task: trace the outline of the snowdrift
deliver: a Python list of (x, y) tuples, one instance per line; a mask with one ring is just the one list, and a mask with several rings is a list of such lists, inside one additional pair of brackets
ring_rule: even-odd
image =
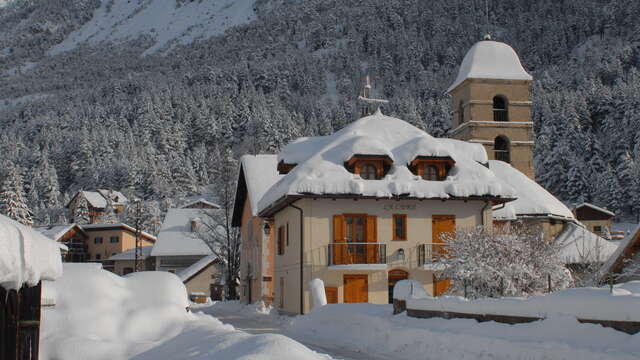
[(321, 356), (295, 341), (280, 335), (267, 335), (255, 336), (239, 331), (208, 315), (188, 313), (186, 309), (189, 304), (185, 287), (178, 277), (168, 272), (147, 272), (135, 273), (122, 277), (101, 269), (100, 264), (64, 264), (64, 274), (58, 281), (45, 283), (44, 297), (57, 305), (52, 308), (45, 308), (42, 313), (41, 344), (41, 360), (115, 360), (126, 359), (181, 360), (272, 359), (293, 358), (305, 360), (327, 358)]
[[(560, 316), (527, 324), (509, 325), (492, 322), (479, 323), (469, 319), (425, 319), (409, 318), (406, 314), (392, 315), (391, 305), (356, 304), (330, 304), (313, 310), (308, 315), (296, 317), (288, 330), (298, 338), (319, 345), (348, 348), (368, 355), (373, 359), (450, 359), (538, 360), (567, 359), (599, 360), (604, 359), (636, 359), (640, 357), (640, 335), (629, 335), (596, 325), (579, 323), (573, 318)], [(603, 302), (602, 307), (609, 306)]]

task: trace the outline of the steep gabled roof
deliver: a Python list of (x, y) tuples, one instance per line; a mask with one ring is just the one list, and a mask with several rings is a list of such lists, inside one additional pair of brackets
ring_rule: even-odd
[(209, 209), (174, 209), (168, 209), (158, 236), (158, 239), (151, 252), (151, 256), (195, 256), (200, 255), (204, 256), (212, 254), (210, 248), (205, 244), (203, 240), (197, 237), (191, 228), (191, 220), (202, 220), (207, 217), (206, 211), (217, 211)]
[[(97, 223), (95, 224), (86, 224), (80, 225), (81, 229), (86, 232), (97, 231), (109, 230), (120, 229), (135, 234), (137, 230), (133, 227), (123, 223), (108, 224), (104, 223)], [(141, 231), (141, 236), (154, 243), (157, 239), (156, 237), (146, 232)]]
[(258, 155), (245, 155), (240, 158), (240, 168), (238, 182), (237, 181), (233, 213), (232, 224), (237, 227), (241, 225), (242, 213), (245, 204), (245, 200), (249, 200), (253, 217), (258, 215), (258, 204), (268, 189), (280, 179), (284, 176), (279, 174), (277, 169), (278, 159), (277, 155), (267, 154), (262, 154)]
[(615, 273), (620, 272), (623, 266), (624, 261), (633, 251), (633, 247), (640, 247), (640, 225), (638, 225), (632, 233), (631, 235), (620, 241), (620, 244), (616, 250), (609, 258), (602, 268), (601, 273), (605, 276), (610, 273)]
[(523, 67), (517, 54), (512, 47), (502, 42), (487, 40), (476, 42), (465, 55), (456, 78), (446, 92), (450, 92), (468, 79), (489, 79), (512, 80), (522, 80), (531, 81), (532, 77)]
[(176, 274), (181, 280), (184, 284), (190, 280), (195, 276), (208, 267), (219, 262), (220, 261), (218, 257), (212, 254), (207, 256), (206, 256), (201, 259), (183, 270)]
[[(277, 158), (288, 163), (298, 163), (293, 169), (267, 190), (258, 205), (258, 210), (261, 214), (275, 203), (288, 196), (301, 196), (326, 195), (389, 198), (397, 196), (422, 199), (489, 198), (495, 201), (509, 201), (515, 197), (515, 190), (495, 176), (484, 164), (488, 160), (483, 145), (456, 140), (436, 138), (402, 120), (378, 113), (362, 118), (331, 135), (316, 139), (306, 138), (286, 146)], [(374, 155), (386, 155), (394, 161), (386, 177), (380, 180), (363, 180), (357, 175), (349, 172), (343, 164), (355, 154)], [(449, 157), (454, 160), (455, 164), (444, 181), (427, 181), (411, 173), (407, 165), (418, 156), (437, 157)]]
[(69, 224), (65, 224), (44, 226), (35, 228), (38, 231), (52, 240), (57, 241), (74, 228), (75, 228), (79, 231), (83, 232), (82, 228), (78, 225), (74, 223)]
[(581, 224), (571, 221), (566, 226), (562, 233), (556, 238), (556, 242), (561, 246), (560, 257), (568, 264), (605, 263), (617, 249), (617, 245), (593, 233), (587, 229)]
[(574, 209), (578, 209), (583, 207), (587, 207), (596, 211), (612, 217), (614, 217), (615, 213), (601, 207), (599, 207), (593, 204), (584, 202), (574, 207)]

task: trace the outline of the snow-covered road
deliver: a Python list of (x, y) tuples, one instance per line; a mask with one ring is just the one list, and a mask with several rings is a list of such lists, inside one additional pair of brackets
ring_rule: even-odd
[(288, 322), (285, 317), (257, 316), (245, 312), (235, 313), (229, 313), (226, 311), (218, 311), (206, 308), (200, 310), (214, 316), (224, 323), (232, 325), (238, 330), (244, 331), (251, 334), (264, 334), (268, 333), (285, 335), (303, 344), (316, 352), (328, 355), (335, 359), (352, 360), (382, 360), (382, 357), (378, 358), (374, 357), (370, 354), (364, 354), (358, 351), (342, 348), (328, 347), (324, 345), (313, 343), (310, 339), (298, 336), (287, 331), (287, 326)]

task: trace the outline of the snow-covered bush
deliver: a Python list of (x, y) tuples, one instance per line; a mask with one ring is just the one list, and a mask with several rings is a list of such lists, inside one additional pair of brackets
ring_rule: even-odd
[(459, 231), (447, 240), (448, 245), (441, 256), (435, 258), (436, 267), (445, 269), (436, 276), (441, 279), (453, 279), (450, 293), (463, 294), (471, 298), (511, 296), (527, 296), (548, 292), (550, 286), (552, 291), (570, 287), (572, 280), (569, 272), (565, 267), (559, 255), (559, 246), (545, 240), (541, 232), (518, 227), (508, 231), (492, 232), (480, 227), (474, 229)]

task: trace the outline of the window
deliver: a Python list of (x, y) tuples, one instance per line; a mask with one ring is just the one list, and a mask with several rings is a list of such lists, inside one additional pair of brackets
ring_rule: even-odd
[(103, 242), (103, 238), (101, 237), (95, 237), (94, 240), (94, 244), (102, 244)]
[(501, 96), (495, 96), (493, 99), (493, 107), (494, 121), (508, 121), (508, 116), (507, 101), (505, 97)]
[(286, 246), (289, 246), (289, 225), (287, 222), (286, 227)]
[(377, 173), (376, 175), (377, 170), (375, 166), (372, 164), (367, 164), (363, 166), (362, 166), (359, 174), (362, 179), (368, 180), (372, 180), (377, 179)]
[(458, 118), (459, 124), (462, 124), (464, 121), (464, 108), (463, 101), (460, 101), (458, 109)]
[(278, 229), (277, 249), (277, 254), (280, 255), (284, 255), (285, 241), (285, 227), (281, 225)]
[(407, 218), (406, 214), (393, 214), (393, 240), (407, 240)]
[(110, 243), (118, 243), (119, 241), (119, 237), (117, 236), (113, 236), (111, 237), (110, 238)]
[(602, 232), (602, 226), (594, 226), (594, 232)]
[(507, 137), (501, 136), (497, 136), (494, 141), (494, 151), (495, 159), (509, 163), (510, 163), (510, 158), (509, 141)]
[(425, 180), (432, 181), (436, 181), (440, 180), (438, 174), (438, 168), (435, 166), (423, 166), (421, 177)]
[(101, 254), (96, 254), (95, 257), (96, 260), (100, 260), (101, 258)]

